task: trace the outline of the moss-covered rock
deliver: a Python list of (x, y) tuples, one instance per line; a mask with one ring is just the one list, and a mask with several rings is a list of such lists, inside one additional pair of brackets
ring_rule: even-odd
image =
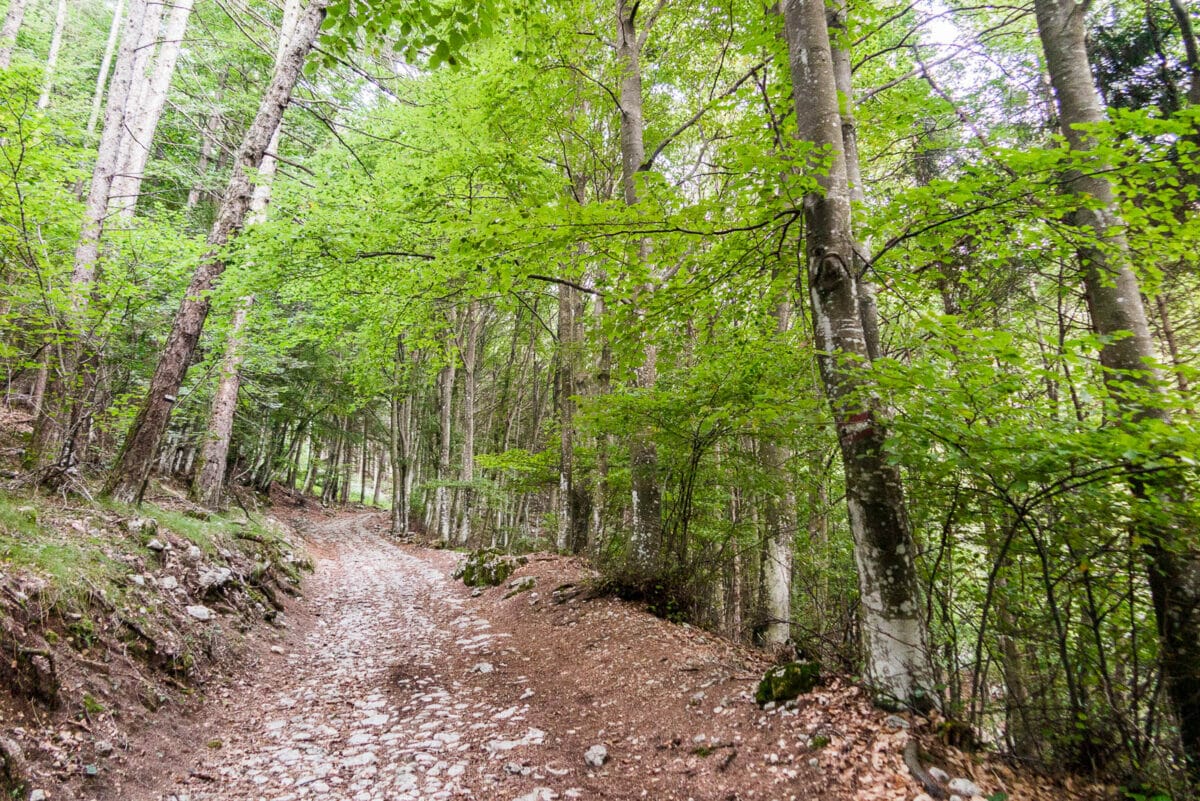
[(820, 681), (820, 668), (818, 663), (801, 660), (776, 666), (768, 670), (759, 684), (755, 694), (755, 699), (759, 706), (764, 706), (769, 703), (779, 704), (796, 698), (800, 695), (810, 692)]
[(527, 563), (527, 557), (510, 555), (495, 549), (481, 549), (468, 555), (455, 571), (454, 577), (462, 580), (465, 585), (474, 587), (487, 586), (498, 586), (506, 581), (518, 567)]

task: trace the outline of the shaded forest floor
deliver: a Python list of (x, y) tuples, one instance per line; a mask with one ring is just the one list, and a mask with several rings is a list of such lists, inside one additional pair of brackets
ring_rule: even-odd
[[(790, 707), (764, 712), (753, 703), (754, 687), (768, 664), (763, 655), (696, 629), (655, 618), (637, 606), (589, 592), (593, 576), (579, 560), (536, 554), (503, 586), (475, 591), (450, 578), (460, 554), (399, 543), (386, 535), (383, 514), (326, 511), (282, 502), (271, 511), (293, 529), (292, 540), (314, 563), (301, 597), (279, 597), (283, 608), (269, 625), (231, 603), (213, 603), (214, 619), (186, 621), (193, 638), (208, 639), (210, 663), (168, 679), (177, 691), (156, 711), (113, 697), (98, 722), (69, 702), (53, 713), (0, 701), (3, 734), (18, 731), (34, 763), (32, 787), (53, 799), (188, 801), (323, 798), (368, 801), (463, 798), (538, 801), (557, 799), (900, 799), (922, 798), (922, 790), (903, 764), (908, 737), (919, 737), (924, 759), (978, 785), (986, 798), (1102, 798), (1103, 789), (1015, 774), (1000, 762), (972, 756), (938, 743), (925, 722), (875, 710), (858, 687), (836, 678)], [(94, 670), (111, 684), (119, 669), (104, 665), (128, 656), (94, 646), (71, 670)], [(90, 677), (68, 683), (81, 693)]]

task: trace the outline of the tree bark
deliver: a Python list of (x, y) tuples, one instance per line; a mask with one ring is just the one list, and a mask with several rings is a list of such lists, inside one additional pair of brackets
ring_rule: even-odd
[(439, 372), (439, 439), (438, 482), (435, 495), (436, 513), (436, 522), (439, 538), (446, 542), (450, 542), (451, 532), (451, 509), (449, 489), (444, 483), (450, 480), (452, 435), (452, 404), (455, 379), (457, 354), (449, 354), (449, 363)]
[[(857, 124), (854, 114), (854, 95), (852, 79), (852, 61), (849, 46), (841, 41), (846, 32), (847, 12), (845, 2), (840, 2), (826, 11), (830, 32), (832, 61), (841, 112), (841, 132), (851, 204), (865, 203), (865, 188), (862, 177), (857, 140)], [(865, 274), (871, 255), (871, 244), (869, 238), (861, 237), (855, 241), (855, 259), (853, 265), (858, 287), (860, 315), (868, 355), (873, 361), (881, 356), (881, 346), (875, 285)]]
[[(764, 469), (770, 472), (779, 483), (779, 490), (768, 492), (763, 509), (765, 528), (761, 559), (761, 602), (762, 620), (759, 627), (762, 643), (767, 646), (782, 646), (790, 637), (791, 613), (791, 589), (794, 540), (797, 527), (795, 494), (787, 467), (787, 452), (768, 437), (761, 440), (760, 451)], [(776, 330), (781, 336), (791, 329), (791, 303), (782, 300), (776, 307)]]
[[(639, 5), (638, 0), (617, 0), (617, 60), (620, 71), (619, 97), (620, 105), (620, 140), (622, 159), (622, 189), (626, 205), (633, 206), (638, 202), (636, 174), (641, 171), (645, 158), (642, 83), (640, 60), (643, 41), (637, 32), (636, 17)], [(662, 533), (661, 492), (658, 479), (658, 460), (656, 447), (649, 432), (642, 430), (634, 433), (630, 442), (633, 526), (631, 546), (633, 567), (639, 571), (652, 571), (658, 558)], [(644, 344), (642, 364), (636, 369), (636, 386), (642, 389), (651, 389), (657, 381), (657, 353), (654, 345), (647, 340)], [(644, 261), (649, 254), (646, 239), (638, 242), (639, 258)]]
[(165, 106), (168, 92), (182, 46), (194, 0), (173, 0), (173, 5), (163, 32), (163, 37), (153, 64), (153, 70), (132, 120), (127, 123), (128, 144), (123, 149), (122, 157), (112, 191), (113, 206), (123, 218), (128, 219), (133, 216), (157, 126)]
[(9, 5), (3, 23), (0, 27), (0, 69), (7, 69), (11, 64), (12, 55), (29, 0), (10, 0)]
[(199, 457), (199, 466), (191, 488), (192, 500), (215, 509), (220, 506), (226, 467), (240, 385), (239, 370), (244, 357), (244, 331), (253, 297), (237, 307), (231, 322), (217, 388), (210, 409), (209, 419)]
[(58, 0), (54, 26), (46, 63), (41, 93), (36, 107), (43, 110), (49, 107), (54, 84), (54, 80), (66, 22), (67, 10), (67, 0)]
[[(84, 356), (88, 304), (99, 252), (99, 244), (106, 219), (110, 191), (120, 154), (119, 147), (134, 76), (135, 61), (142, 36), (147, 0), (130, 0), (129, 12), (107, 98), (104, 123), (87, 199), (79, 241), (75, 250), (66, 327), (67, 341), (58, 344), (56, 357), (51, 361), (51, 375), (42, 409), (36, 420), (26, 458), (26, 467), (37, 468), (44, 466), (64, 443), (64, 434), (79, 428), (88, 380)], [(65, 469), (75, 460), (72, 436), (66, 438), (66, 452), (59, 454), (58, 460)]]
[(831, 163), (818, 178), (820, 188), (804, 197), (807, 278), (821, 378), (831, 407), (843, 459), (848, 510), (858, 569), (868, 676), (881, 695), (902, 701), (930, 703), (932, 686), (925, 623), (921, 617), (914, 544), (909, 527), (899, 472), (887, 459), (885, 449), (887, 416), (871, 392), (868, 350), (861, 319), (858, 285), (853, 271), (854, 251), (849, 191), (837, 91), (824, 3), (813, 0), (786, 0), (784, 10), (795, 107), (800, 137)]
[[(1171, 423), (1161, 380), (1154, 367), (1154, 350), (1138, 281), (1129, 264), (1128, 248), (1122, 233), (1124, 227), (1112, 189), (1101, 170), (1093, 170), (1087, 175), (1077, 172), (1066, 175), (1068, 189), (1082, 199), (1070, 222), (1087, 233), (1088, 243), (1080, 248), (1082, 276), (1094, 330), (1108, 338), (1099, 353), (1111, 395), (1124, 417), (1134, 422), (1150, 419)], [(1200, 555), (1186, 527), (1149, 518), (1136, 522), (1147, 560), (1148, 581), (1154, 606), (1160, 644), (1159, 663), (1179, 727), (1190, 780), (1200, 784)], [(1103, 121), (1106, 115), (1094, 84), (1086, 48), (1085, 7), (1070, 0), (1034, 0), (1038, 28), (1058, 106), (1061, 130), (1072, 150), (1086, 152), (1096, 145), (1083, 126)], [(1133, 475), (1130, 480), (1136, 496), (1166, 505), (1180, 501), (1183, 492), (1168, 479), (1147, 480)]]
[(117, 0), (104, 52), (96, 81), (96, 85), (87, 126), (87, 133), (92, 135), (99, 120), (103, 105), (104, 92), (120, 32), (124, 0)]
[(104, 489), (105, 495), (127, 502), (140, 502), (148, 479), (154, 453), (169, 421), (171, 408), (193, 356), (209, 309), (208, 293), (225, 269), (223, 247), (243, 226), (249, 211), (252, 192), (250, 173), (258, 167), (288, 104), (306, 58), (315, 43), (330, 0), (311, 0), (300, 20), (262, 100), (256, 117), (246, 134), (238, 159), (208, 239), (211, 250), (198, 267), (177, 313), (163, 353), (158, 363), (147, 394)]
[[(475, 427), (477, 383), (477, 356), (478, 342), (484, 319), (477, 300), (472, 300), (468, 305), (466, 319), (464, 323), (464, 344), (462, 353), (464, 374), (463, 401), (463, 421), (462, 470), (461, 481), (468, 484), (474, 480)], [(471, 486), (464, 486), (459, 494), (461, 501), (461, 522), (459, 534), (459, 543), (466, 546), (470, 537), (470, 519), (473, 499)]]

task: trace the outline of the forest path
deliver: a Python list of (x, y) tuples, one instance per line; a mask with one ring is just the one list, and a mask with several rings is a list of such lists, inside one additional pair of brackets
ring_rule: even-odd
[(912, 799), (918, 792), (901, 763), (907, 729), (889, 725), (858, 688), (835, 679), (794, 707), (763, 711), (753, 701), (754, 687), (768, 663), (763, 654), (690, 626), (660, 620), (634, 604), (588, 593), (591, 572), (581, 560), (534, 554), (507, 585), (473, 591), (449, 576), (461, 555), (398, 544), (384, 536), (382, 515), (356, 514), (297, 521), (316, 565), (274, 646), (254, 640), (232, 678), (208, 686), (204, 703), (165, 740), (143, 752), (158, 763), (146, 767), (144, 793), (126, 785), (120, 801), (367, 801), (641, 799), (660, 801), (798, 801), (806, 798), (876, 800)]
[[(362, 801), (475, 797), (470, 787), (488, 783), (472, 763), (489, 763), (490, 752), (543, 738), (468, 679), (488, 671), (482, 662), (495, 641), (487, 621), (465, 610), (466, 589), (447, 578), (454, 554), (425, 551), (422, 558), (367, 529), (368, 515), (357, 515), (314, 526), (305, 531), (315, 563), (288, 650), (264, 659), (260, 670), (230, 688), (200, 724), (207, 751), (169, 786), (147, 797), (179, 801), (328, 798)], [(484, 765), (491, 772), (500, 773), (500, 765)]]

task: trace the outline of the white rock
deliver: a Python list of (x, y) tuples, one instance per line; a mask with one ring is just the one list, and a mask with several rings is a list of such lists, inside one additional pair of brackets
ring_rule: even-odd
[(186, 606), (187, 614), (196, 619), (203, 622), (211, 621), (215, 618), (215, 614), (212, 610), (205, 606), (199, 605)]
[(936, 781), (940, 783), (945, 784), (949, 782), (951, 777), (942, 768), (935, 766), (931, 766), (928, 771), (929, 775)]
[(557, 794), (549, 788), (543, 787), (538, 787), (527, 793), (512, 800), (515, 801), (551, 801), (558, 798)]
[(176, 589), (179, 586), (176, 578), (168, 575), (158, 579), (158, 584), (160, 588), (168, 591)]
[(968, 797), (982, 795), (983, 793), (979, 787), (971, 781), (965, 778), (954, 778), (949, 782), (948, 787), (952, 793)]
[(40, 789), (36, 789), (31, 792), (29, 797), (29, 801), (46, 801), (47, 797), (45, 791)]
[(200, 548), (194, 544), (188, 547), (185, 557), (190, 561), (197, 562), (202, 558), (202, 552)]
[(494, 671), (494, 666), (491, 664), (484, 661), (473, 666), (472, 672), (483, 674), (487, 674)]
[(146, 547), (150, 550), (160, 552), (166, 550), (167, 546), (161, 541), (156, 538), (153, 538), (147, 543)]
[(601, 767), (608, 761), (608, 752), (606, 747), (601, 744), (597, 744), (590, 747), (585, 751), (584, 758), (586, 764), (593, 767)]

